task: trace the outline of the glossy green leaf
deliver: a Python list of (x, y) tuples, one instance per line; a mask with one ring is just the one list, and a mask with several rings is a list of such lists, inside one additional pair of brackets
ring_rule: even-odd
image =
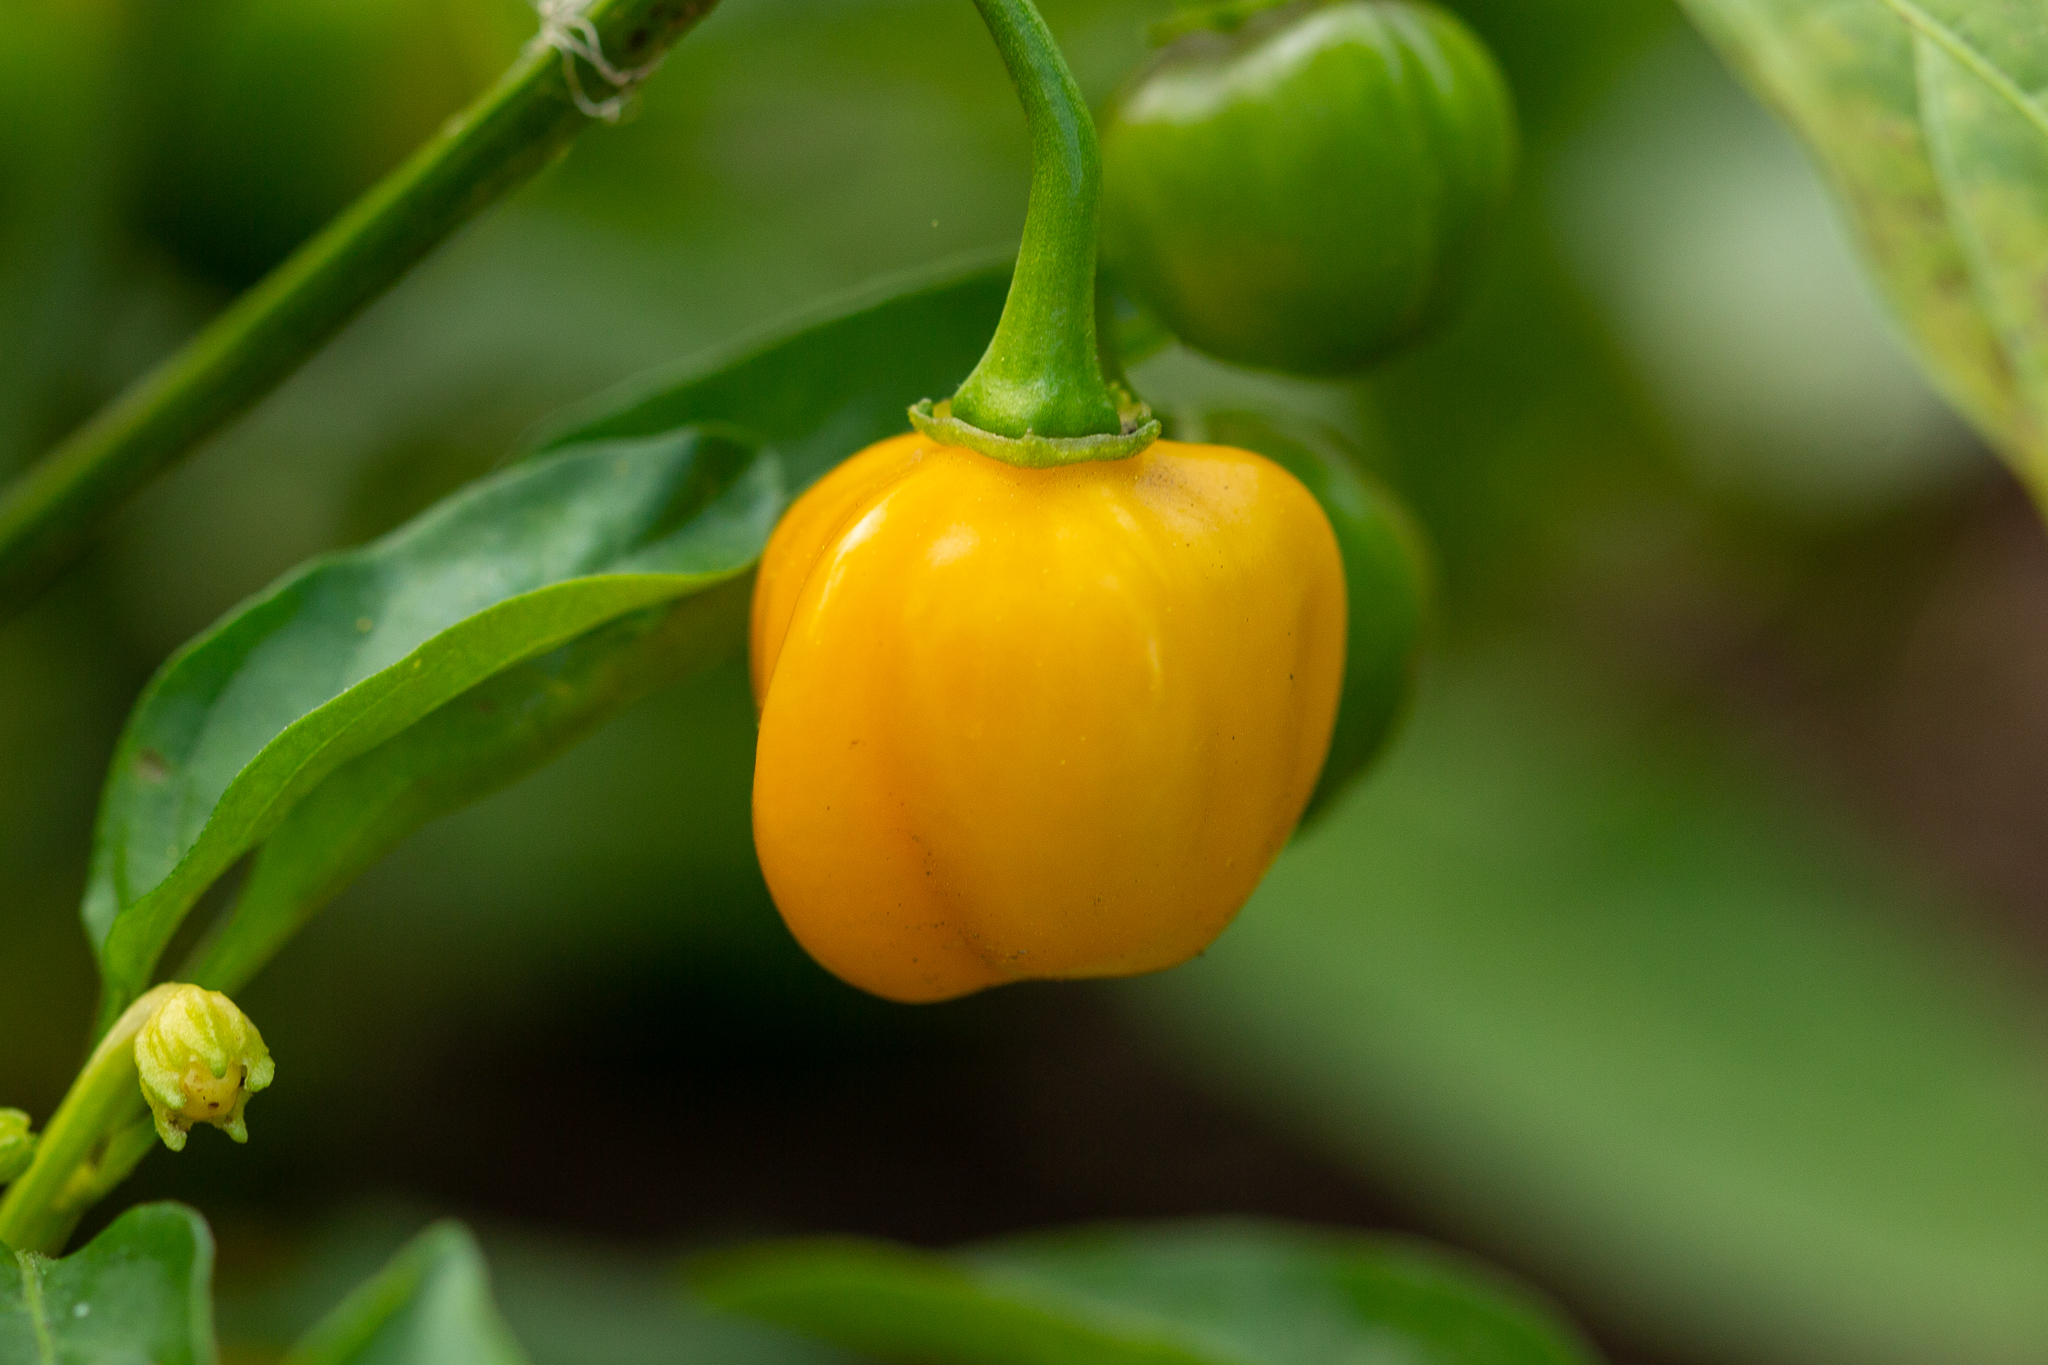
[(542, 452), (589, 440), (647, 436), (689, 425), (723, 421), (751, 431), (774, 447), (785, 463), (792, 491), (799, 491), (842, 460), (876, 441), (908, 431), (907, 408), (918, 399), (948, 397), (986, 349), (1009, 287), (1010, 262), (1007, 256), (952, 265), (881, 283), (808, 319), (785, 324), (723, 352), (634, 380), (570, 412), (544, 430), (535, 445)]
[(483, 1256), (468, 1231), (452, 1221), (433, 1225), (404, 1247), (376, 1277), (359, 1287), (308, 1332), (286, 1356), (283, 1365), (525, 1365), (527, 1358), (494, 1304)]
[(943, 1365), (1322, 1365), (1341, 1360), (1411, 1365), (1572, 1365), (1593, 1359), (1574, 1334), (1543, 1306), (1475, 1268), (1424, 1248), (1352, 1235), (1245, 1220), (1068, 1230), (935, 1256), (873, 1241), (827, 1239), (764, 1244), (701, 1262), (691, 1277), (696, 1290), (712, 1304), (884, 1359)]
[(1288, 1120), (1426, 1207), (1519, 1252), (1642, 1337), (1686, 1358), (1844, 1365), (2006, 1365), (2048, 1357), (2048, 1030), (1993, 957), (1951, 928), (1960, 918), (1816, 792), (1792, 781), (1713, 726), (1588, 679), (1585, 661), (1530, 648), (1468, 656), (1433, 671), (1397, 750), (1366, 785), (1286, 853), (1231, 930), (1196, 964), (1125, 988), (1213, 1082)]
[[(757, 555), (783, 503), (780, 464), (737, 436), (691, 429), (644, 439), (586, 443), (520, 466), (462, 492), (375, 544), (315, 561), (244, 605), (174, 657), (144, 692), (118, 748), (101, 809), (83, 918), (99, 955), (109, 1010), (139, 992), (189, 908), (236, 860), (276, 832), (301, 801), (320, 799), (293, 837), (330, 842), (354, 820), (356, 848), (374, 852), (409, 815), (454, 798), (418, 791), (414, 781), (457, 764), (461, 788), (522, 763), (514, 754), (528, 738), (543, 754), (594, 713), (590, 687), (582, 701), (552, 695), (549, 670), (604, 670), (603, 648), (660, 631), (653, 610), (741, 576)], [(306, 885), (331, 883), (356, 857), (350, 852), (310, 871), (295, 852), (269, 876)], [(213, 945), (216, 956), (231, 949), (238, 933), (275, 940), (279, 908), (237, 919)], [(604, 645), (545, 659), (568, 643), (633, 617)], [(471, 697), (468, 713), (442, 709), (514, 668), (539, 659), (539, 667)], [(568, 723), (519, 730), (534, 708), (569, 712)], [(419, 752), (388, 748), (426, 720)], [(347, 811), (347, 790), (364, 795), (359, 808)], [(364, 768), (339, 771), (383, 746)]]
[(743, 647), (752, 579), (748, 577), (717, 585), (667, 606), (636, 612), (536, 659), (513, 665), (425, 716), (400, 736), (341, 766), (287, 815), (258, 851), (231, 911), (230, 930), (214, 936), (186, 976), (212, 989), (236, 991), (325, 903), (413, 831), (523, 777), (563, 752), (632, 702), (734, 656)]
[(2048, 86), (2048, 25), (2032, 0), (1683, 0), (1688, 11), (1757, 90), (1805, 139), (1839, 193), (1866, 257), (1937, 386), (2041, 492), (2048, 487), (2048, 315), (2039, 304), (2048, 266), (2048, 119), (2040, 98)]
[(83, 1248), (59, 1260), (0, 1248), (0, 1365), (215, 1365), (217, 1358), (210, 1299), (214, 1248), (211, 1234), (198, 1214), (178, 1204), (160, 1203), (130, 1208)]

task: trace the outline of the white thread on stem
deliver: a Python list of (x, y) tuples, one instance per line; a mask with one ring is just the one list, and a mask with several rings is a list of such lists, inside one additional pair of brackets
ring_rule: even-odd
[[(566, 83), (577, 108), (587, 116), (617, 124), (639, 85), (661, 65), (661, 56), (641, 67), (622, 69), (615, 66), (603, 55), (600, 36), (586, 13), (595, 0), (531, 0), (542, 26), (528, 45), (529, 51), (552, 47), (561, 54)], [(580, 57), (616, 92), (602, 101), (592, 100), (585, 91), (577, 64)]]

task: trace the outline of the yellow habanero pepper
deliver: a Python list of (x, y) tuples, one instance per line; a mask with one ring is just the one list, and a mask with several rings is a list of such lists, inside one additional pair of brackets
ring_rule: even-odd
[(1013, 980), (1127, 975), (1169, 967), (1197, 954), (1229, 923), (1287, 839), (1316, 782), (1333, 727), (1345, 659), (1345, 578), (1332, 528), (1310, 492), (1278, 465), (1241, 449), (1158, 441), (1130, 458), (1029, 469), (914, 433), (878, 443), (833, 471), (794, 505), (769, 543), (754, 596), (751, 665), (760, 721), (754, 800), (755, 842), (770, 889), (792, 932), (821, 963), (854, 985), (899, 1001), (937, 1001)]
[(1249, 896), (1306, 807), (1329, 746), (1345, 668), (1346, 584), (1337, 538), (1313, 494), (1277, 463), (1236, 448), (1166, 442), (1150, 413), (1102, 375), (1094, 312), (1100, 153), (1085, 102), (1031, 0), (975, 0), (1019, 89), (1033, 137), (1033, 187), (1010, 293), (989, 350), (948, 402), (916, 404), (910, 433), (858, 453), (799, 498), (769, 541), (756, 583), (752, 627), (753, 682), (760, 718), (753, 804), (756, 850), (775, 901), (796, 938), (826, 967), (866, 990), (901, 1001), (940, 1001), (1011, 980), (1125, 975), (1166, 968), (1201, 952)]

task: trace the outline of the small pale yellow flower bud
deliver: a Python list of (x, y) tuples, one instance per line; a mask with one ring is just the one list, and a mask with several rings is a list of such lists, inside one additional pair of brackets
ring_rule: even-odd
[(0, 1185), (17, 1178), (29, 1165), (34, 1151), (35, 1137), (30, 1130), (30, 1116), (19, 1109), (0, 1109)]
[(134, 1050), (143, 1094), (152, 1111), (159, 1136), (171, 1150), (183, 1150), (190, 1127), (197, 1122), (213, 1123), (238, 1143), (248, 1140), (243, 1113), (249, 1095), (271, 1084), (275, 1066), (255, 1026), (226, 995), (190, 985), (172, 987), (153, 1016), (136, 1035)]

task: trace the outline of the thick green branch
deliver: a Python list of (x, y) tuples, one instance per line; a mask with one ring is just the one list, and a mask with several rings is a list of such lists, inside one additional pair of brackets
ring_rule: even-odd
[[(90, 530), (129, 495), (259, 400), (320, 348), (358, 312), (470, 218), (520, 185), (564, 151), (593, 119), (580, 108), (561, 54), (545, 47), (523, 57), (491, 90), (164, 363), (141, 379), (0, 494), (0, 620), (15, 613), (75, 556)], [(596, 0), (588, 16), (614, 69), (646, 68), (712, 9), (717, 0)], [(593, 94), (610, 95), (611, 87), (585, 64), (581, 84)]]

